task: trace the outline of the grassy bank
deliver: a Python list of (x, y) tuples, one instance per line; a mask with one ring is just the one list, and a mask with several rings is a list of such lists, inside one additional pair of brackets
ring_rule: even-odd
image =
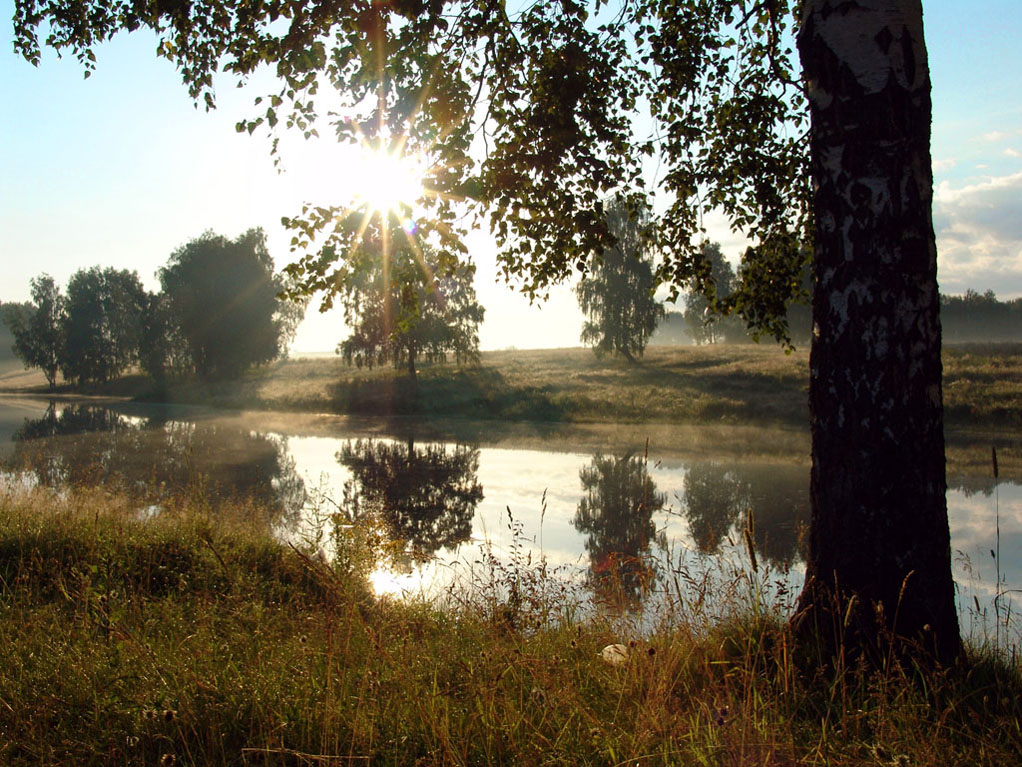
[[(349, 368), (333, 355), (288, 360), (252, 372), (239, 381), (216, 383), (182, 382), (157, 395), (144, 377), (128, 377), (81, 393), (210, 405), (227, 408), (382, 415), (403, 414), (528, 421), (664, 423), (740, 423), (804, 427), (807, 423), (808, 352), (801, 350), (787, 355), (773, 345), (700, 347), (652, 347), (637, 365), (613, 358), (599, 360), (587, 349), (572, 349), (485, 352), (478, 367), (423, 366), (416, 391), (403, 372), (387, 367), (368, 370)], [(1014, 427), (1022, 426), (1022, 344), (950, 346), (944, 351), (946, 415), (950, 429)], [(7, 382), (6, 388), (26, 388), (24, 379)]]
[(665, 347), (648, 350), (646, 357), (635, 365), (619, 359), (598, 359), (587, 349), (570, 349), (484, 352), (479, 366), (427, 365), (420, 370), (415, 388), (404, 372), (389, 367), (361, 370), (345, 366), (338, 358), (324, 357), (290, 360), (251, 375), (239, 382), (208, 385), (192, 383), (174, 387), (167, 394), (174, 401), (212, 403), (219, 406), (363, 414), (412, 414), (510, 420), (581, 422), (806, 422), (805, 356), (787, 356), (778, 350), (752, 347), (723, 349)]
[(896, 669), (870, 678), (851, 673), (835, 682), (803, 675), (793, 662), (778, 615), (740, 609), (713, 625), (697, 612), (672, 613), (629, 649), (626, 662), (614, 666), (598, 657), (604, 644), (630, 641), (610, 619), (582, 618), (575, 596), (534, 570), (496, 571), (497, 587), (517, 583), (518, 600), (500, 602), (501, 588), (476, 588), (444, 603), (383, 601), (371, 595), (358, 557), (344, 556), (345, 571), (276, 543), (254, 523), (259, 511), (241, 506), (213, 520), (199, 495), (145, 522), (119, 497), (81, 492), (59, 497), (39, 491), (0, 494), (0, 763), (8, 765), (243, 765), (709, 765), (1001, 765), (1017, 763), (1022, 752), (1020, 668), (975, 653), (972, 671), (925, 675), (912, 682)]

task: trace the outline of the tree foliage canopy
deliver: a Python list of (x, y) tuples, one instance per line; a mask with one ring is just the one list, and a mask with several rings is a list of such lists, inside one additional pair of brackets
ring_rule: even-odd
[(655, 283), (652, 265), (645, 238), (650, 217), (648, 208), (642, 203), (630, 203), (622, 197), (614, 197), (606, 207), (609, 229), (615, 244), (605, 249), (595, 260), (590, 271), (575, 288), (581, 310), (589, 317), (582, 330), (581, 340), (593, 347), (596, 354), (619, 353), (631, 360), (635, 356), (641, 356), (658, 322), (664, 315), (663, 305), (654, 298)]
[(43, 274), (31, 280), (31, 291), (32, 303), (27, 305), (9, 305), (4, 307), (4, 320), (13, 336), (15, 353), (24, 363), (26, 368), (37, 367), (42, 370), (51, 389), (54, 388), (64, 346), (63, 326), (61, 319), (65, 310), (65, 299), (52, 277)]
[[(504, 274), (520, 278), (533, 296), (613, 243), (602, 202), (610, 192), (644, 188), (644, 159), (657, 155), (661, 169), (655, 184), (673, 201), (652, 223), (651, 235), (662, 260), (659, 277), (677, 288), (693, 279), (699, 286), (709, 273), (699, 247), (702, 212), (719, 207), (759, 244), (746, 255), (752, 262), (723, 308), (737, 310), (752, 324), (783, 337), (783, 306), (798, 290), (808, 198), (805, 98), (794, 70), (790, 46), (794, 7), (788, 0), (758, 3), (703, 0), (682, 3), (651, 0), (614, 5), (576, 1), (528, 4), (515, 11), (503, 3), (454, 1), (355, 3), (341, 12), (329, 4), (282, 2), (149, 5), (128, 2), (16, 0), (15, 49), (30, 61), (39, 62), (39, 25), (48, 25), (47, 46), (76, 55), (89, 73), (94, 66), (94, 46), (121, 30), (153, 29), (159, 37), (157, 54), (174, 62), (193, 97), (213, 106), (215, 75), (221, 70), (241, 81), (264, 65), (273, 68), (280, 88), (256, 99), (256, 115), (237, 126), (242, 131), (294, 129), (310, 137), (328, 128), (340, 139), (425, 156), (429, 165), (422, 235), (437, 234), (449, 248), (459, 239), (459, 201), (488, 213)], [(286, 222), (295, 230), (295, 250), (305, 254), (294, 271), (305, 288), (332, 290), (339, 255), (350, 251), (359, 233), (339, 208), (311, 206)]]
[(284, 287), (281, 278), (274, 275), (273, 261), (266, 247), (265, 234), (261, 229), (251, 229), (233, 241), (209, 231), (175, 251), (159, 275), (173, 321), (187, 345), (195, 371), (204, 378), (225, 378), (238, 375), (250, 366), (271, 361), (283, 352), (301, 317), (304, 305), (297, 312), (276, 296)]
[(161, 389), (165, 386), (169, 379), (176, 376), (182, 376), (192, 372), (192, 364), (188, 345), (178, 326), (169, 297), (163, 292), (148, 294), (146, 304), (142, 317), (142, 328), (139, 352), (139, 364), (144, 373)]
[(142, 328), (142, 316), (147, 300), (145, 291), (136, 272), (111, 268), (92, 267), (75, 273), (68, 282), (65, 314), (61, 317), (64, 349), (60, 362), (64, 378), (80, 384), (88, 381), (105, 382), (113, 379), (137, 361)]
[(416, 361), (441, 362), (452, 353), (459, 363), (478, 359), (478, 328), (485, 311), (477, 302), (473, 282), (475, 266), (450, 253), (444, 253), (424, 243), (414, 245), (400, 237), (394, 242), (395, 233), (373, 224), (362, 236), (362, 247), (349, 255), (336, 277), (347, 323), (352, 334), (337, 347), (348, 364), (372, 366), (389, 362), (406, 365), (414, 377)]

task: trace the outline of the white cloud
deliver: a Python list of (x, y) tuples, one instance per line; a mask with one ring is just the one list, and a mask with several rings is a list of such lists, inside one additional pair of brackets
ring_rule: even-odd
[(982, 139), (985, 141), (993, 143), (1000, 141), (1011, 136), (1011, 132), (996, 130), (998, 131), (993, 131), (983, 134)]
[(1013, 148), (1006, 148), (1003, 152), (1003, 154), (1009, 157), (1016, 158), (1022, 158), (1022, 152), (1019, 151)]
[(939, 275), (942, 291), (956, 294), (968, 288), (979, 290), (993, 289), (1002, 299), (1022, 294), (1022, 173), (1015, 173), (956, 188), (946, 181), (937, 187), (934, 199), (934, 226), (936, 234), (939, 260)]
[(941, 173), (950, 170), (956, 166), (958, 161), (954, 158), (940, 158), (942, 159), (933, 160), (932, 165), (932, 169), (934, 173)]
[(1010, 130), (996, 130), (988, 132), (982, 135), (980, 140), (990, 143), (997, 143), (1015, 137), (1022, 136), (1022, 129), (1014, 129)]

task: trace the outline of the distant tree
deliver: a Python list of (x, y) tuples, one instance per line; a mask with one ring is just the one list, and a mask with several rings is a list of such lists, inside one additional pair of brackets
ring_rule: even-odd
[(141, 339), (139, 351), (139, 364), (143, 372), (160, 388), (164, 387), (170, 377), (183, 374), (191, 368), (188, 346), (177, 325), (169, 299), (164, 292), (147, 294), (145, 306), (142, 315)]
[(283, 278), (274, 275), (274, 263), (267, 249), (263, 229), (250, 229), (233, 241), (209, 231), (175, 251), (159, 275), (171, 316), (187, 346), (195, 372), (204, 379), (222, 379), (237, 376), (251, 366), (271, 361), (285, 353), (287, 343), (304, 311), (304, 305), (299, 310), (277, 297), (284, 287)]
[[(704, 241), (701, 246), (701, 253), (706, 265), (705, 270), (694, 280), (685, 294), (684, 324), (695, 343), (749, 343), (759, 339), (755, 317), (769, 315), (784, 319), (785, 330), (790, 344), (808, 344), (811, 336), (812, 319), (809, 298), (812, 293), (812, 257), (808, 247), (802, 247), (800, 259), (801, 267), (796, 285), (789, 284), (791, 277), (786, 271), (779, 271), (774, 278), (785, 283), (784, 287), (771, 294), (759, 295), (754, 302), (745, 297), (744, 318), (734, 313), (734, 304), (741, 285), (752, 281), (768, 279), (762, 275), (748, 276), (749, 269), (760, 268), (757, 258), (746, 254), (738, 274), (723, 256), (719, 243)], [(782, 294), (788, 298), (780, 300)]]
[(605, 209), (607, 228), (616, 240), (614, 245), (605, 249), (594, 259), (591, 269), (576, 286), (576, 294), (581, 308), (588, 318), (582, 329), (581, 341), (592, 346), (597, 356), (619, 353), (630, 361), (642, 354), (659, 321), (665, 314), (663, 306), (653, 295), (656, 285), (651, 258), (648, 251), (645, 230), (649, 223), (650, 211), (643, 205), (634, 205), (621, 196), (615, 196), (607, 203)]
[(944, 341), (949, 342), (974, 342), (983, 341), (992, 342), (1022, 341), (1022, 298), (1000, 302), (991, 289), (982, 294), (971, 289), (959, 296), (941, 295), (941, 319)]
[(347, 363), (370, 367), (390, 362), (396, 366), (405, 365), (412, 379), (416, 379), (416, 361), (422, 359), (431, 362), (445, 362), (448, 354), (453, 354), (459, 363), (476, 361), (478, 357), (478, 326), (484, 315), (484, 308), (477, 302), (473, 282), (475, 266), (449, 253), (439, 251), (424, 243), (413, 245), (410, 240), (389, 238), (386, 257), (382, 239), (370, 235), (363, 240), (364, 246), (350, 255), (339, 277), (339, 292), (344, 308), (345, 320), (352, 334), (337, 347)]
[(80, 270), (71, 277), (67, 288), (66, 311), (62, 317), (64, 348), (60, 363), (64, 378), (80, 384), (88, 381), (103, 382), (111, 380), (137, 361), (142, 329), (142, 316), (146, 303), (146, 293), (136, 272), (106, 268), (94, 267), (87, 270)]
[(705, 272), (686, 294), (685, 299), (684, 319), (689, 333), (697, 345), (717, 343), (729, 340), (739, 340), (747, 337), (744, 325), (733, 317), (723, 316), (713, 308), (712, 302), (728, 298), (739, 282), (732, 266), (723, 256), (719, 243), (704, 241), (701, 247), (702, 256), (707, 265)]
[(56, 377), (59, 370), (63, 343), (62, 317), (65, 307), (65, 300), (51, 276), (44, 274), (31, 280), (32, 304), (8, 305), (4, 307), (3, 319), (14, 339), (13, 351), (24, 363), (26, 368), (37, 367), (42, 370), (52, 390), (55, 386)]
[(650, 341), (650, 345), (690, 345), (694, 342), (684, 317), (683, 311), (667, 310), (663, 319), (659, 323)]

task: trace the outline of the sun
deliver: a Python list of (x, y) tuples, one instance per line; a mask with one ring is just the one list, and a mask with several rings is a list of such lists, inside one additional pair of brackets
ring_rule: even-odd
[(355, 158), (351, 166), (351, 186), (358, 204), (367, 208), (373, 213), (404, 218), (407, 213), (424, 195), (422, 164), (411, 157), (364, 147)]

